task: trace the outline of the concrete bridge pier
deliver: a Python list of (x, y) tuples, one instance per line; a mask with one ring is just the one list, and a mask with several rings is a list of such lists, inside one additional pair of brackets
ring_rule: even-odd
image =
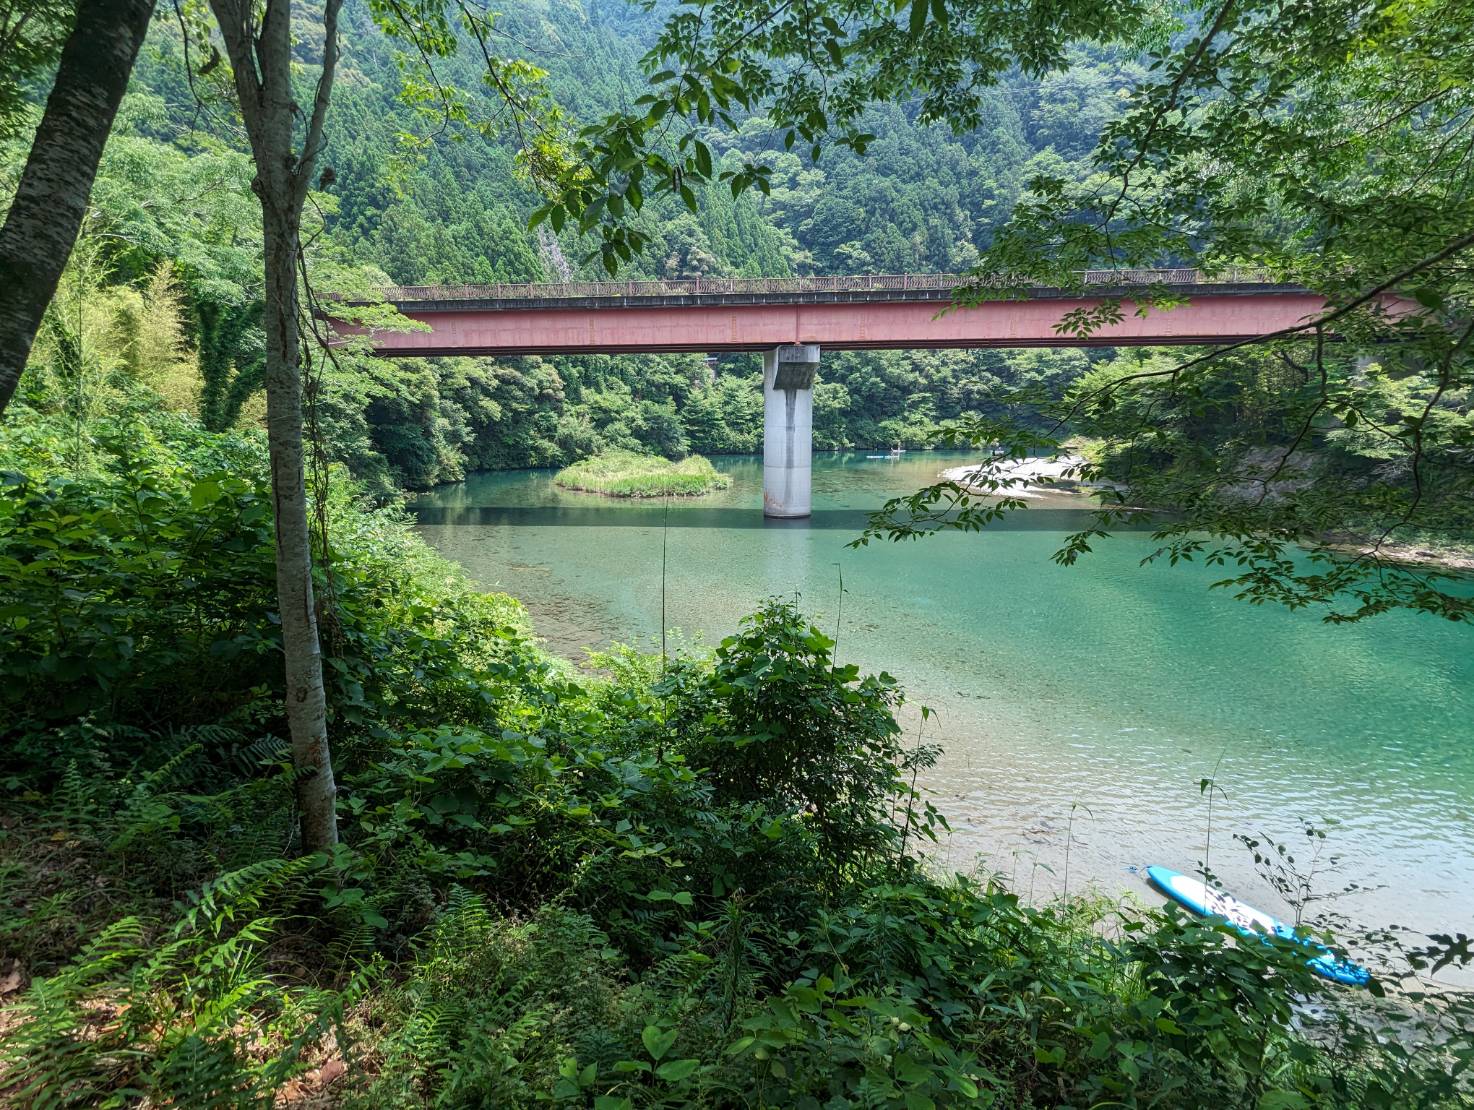
[(765, 516), (775, 518), (803, 518), (811, 515), (812, 406), (813, 386), (820, 359), (819, 345), (784, 345), (763, 353), (765, 416), (763, 494)]

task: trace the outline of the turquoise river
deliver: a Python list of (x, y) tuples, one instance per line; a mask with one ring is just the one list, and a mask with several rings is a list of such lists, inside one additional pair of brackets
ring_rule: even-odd
[(1252, 606), (1208, 585), (1224, 573), (1197, 566), (1139, 566), (1153, 546), (1148, 533), (1122, 533), (1071, 569), (1050, 562), (1061, 536), (1081, 522), (1081, 501), (1055, 496), (981, 534), (943, 534), (919, 542), (848, 549), (870, 511), (890, 495), (913, 491), (962, 458), (915, 452), (898, 461), (853, 455), (815, 457), (812, 519), (766, 523), (761, 515), (761, 462), (750, 457), (713, 460), (734, 479), (728, 491), (674, 502), (665, 506), (559, 491), (547, 470), (484, 474), (420, 497), (413, 505), (424, 537), (486, 587), (520, 597), (551, 650), (573, 659), (615, 640), (649, 647), (659, 639), (664, 537), (666, 625), (713, 646), (767, 595), (798, 596), (804, 609), (839, 639), (840, 658), (896, 675), (908, 689), (908, 727), (915, 733), (921, 704), (937, 711), (924, 735), (945, 749), (927, 784), (955, 830), (936, 853), (940, 867), (1005, 872), (1022, 894), (1046, 898), (1068, 885), (1151, 896), (1132, 870), (1153, 862), (1189, 871), (1203, 860), (1208, 822), (1203, 778), (1215, 778), (1210, 865), (1241, 897), (1282, 913), (1285, 909), (1232, 834), (1270, 834), (1306, 861), (1304, 819), (1327, 829), (1316, 887), (1329, 892), (1357, 883), (1358, 891), (1322, 906), (1367, 926), (1395, 924), (1431, 932), (1474, 932), (1474, 629), (1401, 613), (1350, 626), (1327, 626), (1315, 614)]

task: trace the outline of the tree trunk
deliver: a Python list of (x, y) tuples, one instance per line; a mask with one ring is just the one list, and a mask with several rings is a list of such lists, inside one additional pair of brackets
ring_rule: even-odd
[(0, 233), (0, 415), (13, 397), (44, 313), (52, 298), (80, 228), (105, 143), (155, 6), (154, 0), (79, 0), (75, 25), (63, 48), (55, 81), (14, 198)]
[(304, 851), (326, 850), (337, 842), (335, 788), (326, 723), (326, 703), (312, 581), (311, 549), (304, 470), (301, 357), (298, 323), (298, 266), (301, 258), (300, 219), (319, 152), (337, 58), (337, 19), (342, 0), (325, 0), (323, 66), (301, 150), (295, 149), (294, 132), (298, 109), (291, 84), (291, 0), (267, 0), (258, 22), (255, 0), (211, 0), (227, 49), (257, 173), (253, 186), (263, 211), (266, 351), (264, 366), (276, 533), (276, 570), (285, 667), (286, 703)]
[(304, 850), (324, 850), (337, 842), (335, 784), (328, 742), (324, 683), (312, 579), (311, 545), (305, 484), (297, 275), (300, 240), (296, 214), (276, 212), (263, 200), (265, 261), (266, 337), (265, 378), (268, 436), (275, 511), (277, 584), (286, 676), (286, 702)]

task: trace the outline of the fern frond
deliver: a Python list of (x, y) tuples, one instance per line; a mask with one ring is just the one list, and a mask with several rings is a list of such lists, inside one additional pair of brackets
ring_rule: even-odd
[(192, 756), (201, 752), (202, 746), (197, 741), (184, 746), (157, 768), (141, 777), (135, 788), (135, 794), (142, 795), (154, 794), (167, 787), (183, 767), (186, 761)]
[(239, 918), (252, 920), (270, 897), (277, 897), (277, 909), (299, 894), (309, 874), (320, 866), (320, 861), (312, 857), (301, 857), (294, 859), (269, 859), (260, 861), (221, 875), (189, 895), (190, 903), (175, 929), (176, 936), (188, 932), (209, 931), (218, 934), (225, 925)]

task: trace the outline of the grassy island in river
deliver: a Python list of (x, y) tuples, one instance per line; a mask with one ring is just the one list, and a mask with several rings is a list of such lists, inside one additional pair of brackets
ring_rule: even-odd
[(728, 487), (730, 477), (718, 472), (704, 456), (691, 455), (679, 461), (622, 449), (609, 449), (559, 470), (554, 482), (563, 488), (618, 497), (657, 497), (667, 495), (696, 495)]

